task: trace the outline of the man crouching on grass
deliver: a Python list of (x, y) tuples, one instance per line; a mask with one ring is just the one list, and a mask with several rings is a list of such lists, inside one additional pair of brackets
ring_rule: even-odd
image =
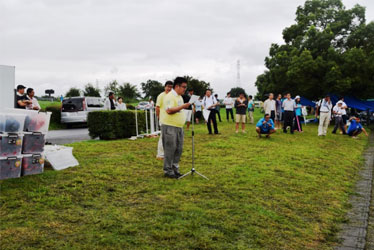
[(348, 120), (350, 121), (350, 125), (347, 132), (348, 136), (352, 137), (353, 139), (357, 139), (357, 136), (363, 132), (364, 132), (367, 137), (368, 135), (366, 131), (363, 127), (360, 122), (360, 118), (356, 117), (352, 117)]
[(274, 123), (272, 119), (270, 119), (270, 115), (269, 114), (265, 114), (264, 118), (260, 119), (256, 125), (256, 131), (258, 134), (259, 138), (261, 138), (261, 134), (265, 134), (267, 139), (268, 138), (269, 138), (271, 134), (275, 133)]
[(182, 154), (183, 146), (184, 134), (183, 127), (185, 123), (186, 119), (185, 114), (182, 110), (187, 108), (192, 104), (188, 103), (184, 103), (182, 96), (185, 92), (187, 87), (187, 80), (181, 77), (177, 77), (174, 81), (173, 88), (164, 98), (164, 103), (166, 111), (166, 114), (163, 120), (163, 124), (161, 128), (163, 148), (164, 148), (164, 171), (165, 177), (178, 179), (182, 175), (179, 171), (179, 162)]

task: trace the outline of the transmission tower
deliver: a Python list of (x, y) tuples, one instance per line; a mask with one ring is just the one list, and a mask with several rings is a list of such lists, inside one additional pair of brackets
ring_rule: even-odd
[(240, 87), (241, 86), (240, 73), (240, 60), (237, 60), (237, 86)]

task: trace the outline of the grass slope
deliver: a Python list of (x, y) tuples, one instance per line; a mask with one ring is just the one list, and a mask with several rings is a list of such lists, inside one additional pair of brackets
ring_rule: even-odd
[[(269, 139), (257, 139), (253, 124), (247, 128), (247, 134), (234, 134), (234, 123), (219, 123), (221, 135), (209, 136), (204, 125), (196, 125), (196, 169), (210, 178), (209, 182), (196, 176), (177, 181), (163, 178), (161, 162), (155, 159), (157, 139), (105, 141), (90, 141), (73, 144), (75, 154), (81, 166), (61, 171), (47, 171), (41, 175), (1, 181), (0, 214), (0, 225), (1, 249), (162, 249), (328, 249), (336, 244), (336, 234), (347, 210), (347, 200), (355, 182), (362, 159), (361, 154), (368, 141), (364, 137), (354, 140), (342, 135), (329, 135), (325, 138), (317, 137), (317, 125), (307, 125), (303, 134), (276, 134)], [(181, 165), (182, 172), (189, 172), (191, 164), (191, 132), (186, 132), (184, 150)]]

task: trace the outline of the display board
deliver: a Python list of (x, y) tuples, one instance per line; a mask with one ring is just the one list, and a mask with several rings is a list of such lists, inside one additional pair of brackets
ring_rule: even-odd
[(14, 98), (15, 78), (15, 67), (13, 66), (8, 66), (0, 65), (0, 107), (3, 108), (14, 108)]

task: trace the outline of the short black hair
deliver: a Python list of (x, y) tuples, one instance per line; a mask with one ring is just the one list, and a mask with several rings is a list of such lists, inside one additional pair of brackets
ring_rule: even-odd
[(112, 96), (113, 95), (115, 94), (113, 92), (109, 92), (108, 97)]
[(267, 116), (271, 116), (269, 114), (265, 114), (264, 117), (265, 119)]
[(330, 97), (330, 96), (331, 95), (327, 94), (326, 93), (325, 98)]
[(124, 100), (123, 99), (122, 97), (118, 97), (117, 100), (119, 101), (120, 99)]
[(17, 87), (17, 91), (21, 89), (25, 89), (26, 87), (22, 85), (18, 85)]
[(238, 93), (240, 94), (238, 95), (244, 95), (246, 94), (242, 91)]
[(249, 95), (249, 98), (252, 99), (254, 97), (251, 95)]
[(164, 84), (165, 87), (169, 85), (173, 85), (173, 82), (169, 80), (170, 81), (166, 81), (165, 86)]
[(187, 83), (187, 80), (185, 78), (181, 77), (176, 77), (173, 84), (173, 88), (175, 88), (177, 85), (180, 86), (184, 83)]
[(26, 92), (27, 92), (27, 96), (28, 95), (33, 91), (35, 90), (32, 88), (28, 88)]
[(227, 92), (227, 96), (228, 95), (230, 94), (231, 96), (231, 92)]
[(188, 92), (195, 91), (193, 89), (189, 89)]
[(216, 97), (218, 97), (218, 94), (213, 95)]

